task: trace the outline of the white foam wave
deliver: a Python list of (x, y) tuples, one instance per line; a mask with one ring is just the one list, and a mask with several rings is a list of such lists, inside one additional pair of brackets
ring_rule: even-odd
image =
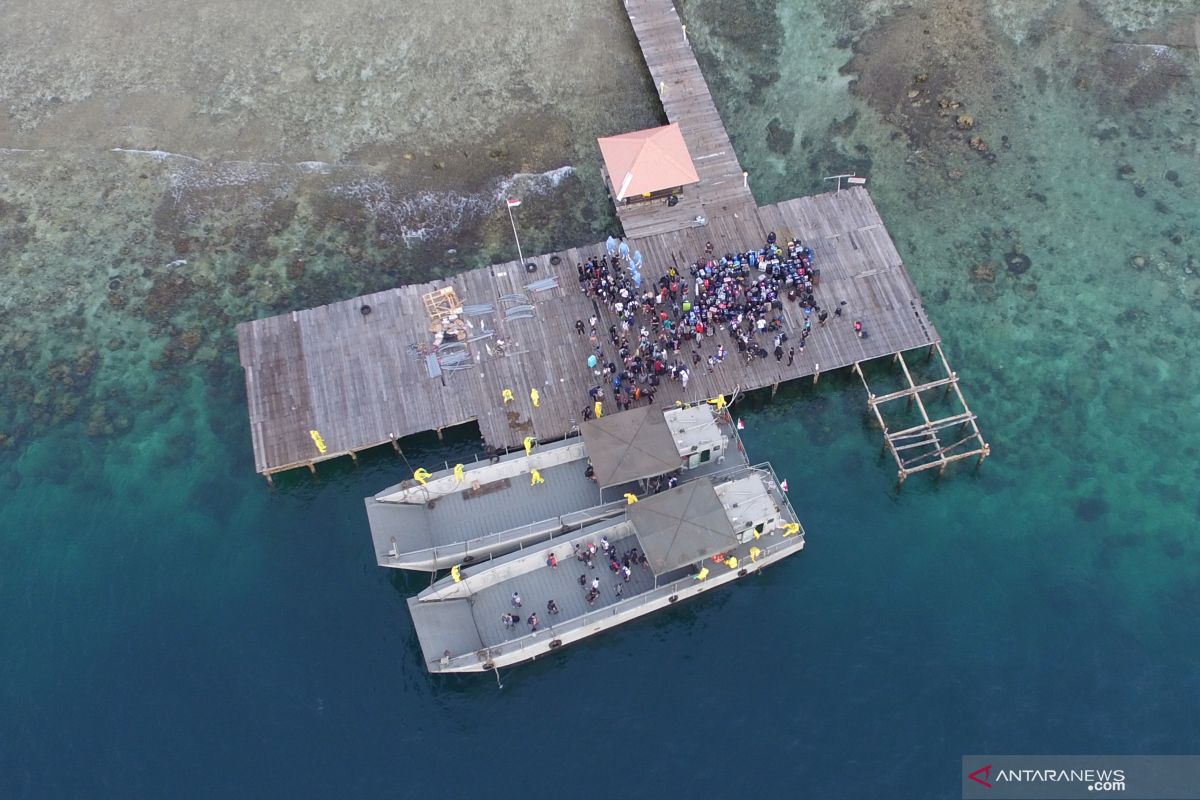
[(191, 156), (159, 150), (149, 150), (122, 148), (112, 148), (110, 152), (115, 152), (133, 155), (142, 155), (150, 157), (157, 161), (163, 161), (167, 159), (184, 159), (192, 162), (203, 163), (200, 159)]
[(125, 148), (112, 148), (111, 151), (125, 154), (147, 156), (157, 161), (164, 161), (168, 159), (179, 159), (198, 164), (205, 164), (215, 167), (232, 165), (257, 168), (290, 168), (305, 172), (327, 174), (338, 169), (361, 169), (359, 164), (334, 164), (327, 162), (312, 160), (296, 162), (242, 161), (235, 160), (227, 161), (208, 161), (189, 155), (167, 151)]
[(356, 201), (379, 223), (381, 236), (408, 243), (425, 240), (435, 236), (450, 234), (497, 211), (507, 198), (515, 194), (534, 195), (547, 195), (575, 171), (570, 165), (540, 173), (519, 173), (499, 179), (488, 189), (472, 194), (451, 191), (404, 193), (382, 178), (370, 177), (333, 187), (330, 192), (335, 196)]

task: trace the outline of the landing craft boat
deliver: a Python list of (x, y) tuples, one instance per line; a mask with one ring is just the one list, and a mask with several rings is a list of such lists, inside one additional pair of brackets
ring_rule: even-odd
[[(582, 529), (474, 566), (460, 567), (408, 601), (427, 669), (433, 673), (486, 671), (523, 662), (754, 573), (804, 548), (804, 533), (770, 465), (739, 467), (692, 479), (623, 507), (617, 514)], [(620, 564), (626, 552), (637, 550), (628, 578), (610, 569), (601, 553), (590, 570), (575, 554), (607, 540)], [(511, 614), (519, 616), (515, 626), (503, 619)], [(539, 618), (536, 628), (528, 621), (533, 613)], [(599, 590), (589, 601), (593, 584)]]
[[(664, 410), (649, 405), (582, 423), (579, 436), (502, 457), (496, 462), (464, 465), (460, 477), (452, 468), (433, 474), (423, 483), (408, 479), (365, 500), (378, 564), (387, 567), (431, 571), (464, 565), (505, 554), (623, 514), (627, 494), (639, 496), (668, 484), (670, 474), (682, 481), (748, 462), (729, 415), (703, 403)], [(535, 469), (545, 482), (537, 485), (530, 480)]]

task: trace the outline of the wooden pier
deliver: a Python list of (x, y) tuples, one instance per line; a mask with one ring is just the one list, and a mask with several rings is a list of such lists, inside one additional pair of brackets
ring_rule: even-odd
[(719, 215), (737, 220), (753, 218), (756, 208), (745, 173), (738, 159), (677, 13), (671, 0), (625, 0), (625, 7), (668, 121), (679, 124), (700, 180), (698, 184), (686, 187), (675, 206), (668, 206), (666, 200), (617, 206), (618, 215), (627, 237), (641, 238), (691, 227), (704, 227), (698, 218), (708, 222)]
[[(398, 287), (332, 304), (239, 324), (237, 334), (246, 383), (256, 471), (267, 475), (354, 453), (415, 434), (476, 421), (487, 444), (499, 449), (519, 447), (527, 435), (546, 442), (571, 434), (581, 421), (590, 388), (606, 381), (586, 364), (593, 343), (575, 327), (594, 315), (606, 358), (617, 360), (606, 331), (616, 320), (579, 291), (576, 264), (605, 251), (603, 242), (461, 273), (451, 279)], [(939, 346), (940, 338), (865, 187), (860, 187), (756, 207), (670, 0), (627, 0), (626, 6), (669, 117), (680, 124), (702, 181), (679, 204), (645, 203), (620, 214), (632, 249), (642, 251), (644, 280), (654, 281), (674, 265), (683, 275), (711, 241), (717, 253), (761, 248), (772, 230), (781, 242), (798, 237), (814, 250), (820, 280), (815, 292), (819, 304), (831, 312), (824, 327), (813, 320), (813, 332), (803, 353), (746, 361), (724, 331), (680, 350), (692, 376), (687, 387), (664, 379), (654, 401), (660, 406), (777, 385), (910, 350)], [(988, 449), (972, 415), (970, 422), (979, 446), (944, 447), (935, 434), (956, 422), (926, 418), (926, 429), (890, 433), (881, 415), (879, 424), (904, 476)], [(464, 331), (464, 341), (433, 346), (436, 317), (448, 318), (439, 302), (452, 296), (463, 310), (451, 324)], [(788, 345), (797, 345), (804, 319), (798, 305), (784, 302)], [(707, 359), (723, 343), (730, 355), (710, 370)], [(861, 319), (868, 336), (858, 337), (852, 321)], [(912, 397), (936, 387), (910, 384)], [(616, 413), (609, 390), (602, 411)], [(913, 461), (913, 450), (936, 452)]]

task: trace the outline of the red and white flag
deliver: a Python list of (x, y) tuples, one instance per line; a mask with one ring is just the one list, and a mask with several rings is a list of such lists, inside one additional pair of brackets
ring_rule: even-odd
[(788, 481), (785, 479), (781, 482), (780, 487), (785, 493), (788, 492)]
[(736, 424), (737, 430), (744, 430), (745, 428), (744, 422), (739, 417)]
[(520, 199), (511, 197), (507, 199), (507, 206), (510, 208), (514, 208), (520, 206), (522, 201)]

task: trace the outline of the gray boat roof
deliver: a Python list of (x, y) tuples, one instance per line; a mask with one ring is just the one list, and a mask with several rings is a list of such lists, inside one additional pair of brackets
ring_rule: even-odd
[(711, 478), (703, 477), (686, 482), (672, 490), (648, 497), (629, 507), (627, 513), (652, 569), (661, 574), (682, 566), (695, 563), (737, 545), (737, 538), (729, 513), (715, 489)]
[(661, 409), (655, 406), (646, 406), (583, 422), (580, 428), (598, 483), (603, 487), (654, 477), (680, 468), (680, 458), (672, 434)]

